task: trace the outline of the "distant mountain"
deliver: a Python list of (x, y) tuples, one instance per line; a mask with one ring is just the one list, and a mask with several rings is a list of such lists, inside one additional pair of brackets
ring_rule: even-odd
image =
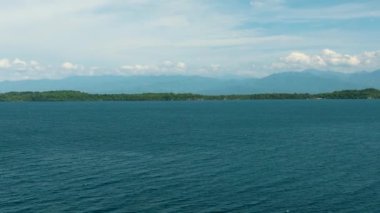
[(193, 76), (95, 76), (91, 77), (85, 76), (74, 77), (58, 80), (37, 80), (15, 81), (8, 81), (0, 82), (0, 92), (19, 91), (39, 91), (62, 90), (76, 90), (91, 93), (143, 93), (150, 92), (161, 93), (165, 92), (182, 93), (213, 94), (242, 94), (282, 92), (287, 93), (317, 93), (348, 89), (380, 88), (380, 71), (368, 72), (363, 72), (351, 74), (312, 70), (300, 72), (285, 72), (271, 75), (260, 79), (256, 78), (240, 79), (221, 79)]
[(234, 85), (236, 81), (224, 80), (194, 76), (131, 76), (127, 77), (123, 76), (95, 76), (91, 77), (85, 76), (79, 76), (58, 80), (37, 80), (0, 82), (0, 92), (15, 91), (38, 91), (61, 90), (75, 90), (92, 93), (123, 93), (166, 92), (182, 93), (186, 92), (201, 93), (212, 93), (227, 92), (231, 89), (226, 85)]
[[(287, 72), (275, 74), (269, 76), (260, 80), (255, 87), (261, 92), (306, 92), (310, 93), (329, 92), (338, 90), (349, 89), (354, 89), (367, 88), (367, 84), (358, 84), (354, 81), (351, 81), (348, 74), (337, 73), (333, 72), (311, 71), (306, 71), (302, 72)], [(380, 82), (380, 77), (377, 81)]]

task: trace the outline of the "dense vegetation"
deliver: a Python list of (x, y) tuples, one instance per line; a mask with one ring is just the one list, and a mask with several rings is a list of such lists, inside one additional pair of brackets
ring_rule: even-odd
[(374, 89), (365, 89), (363, 90), (346, 90), (327, 93), (316, 94), (300, 93), (274, 93), (262, 94), (240, 95), (204, 95), (185, 93), (178, 94), (172, 93), (154, 93), (132, 94), (92, 94), (75, 91), (58, 91), (36, 92), (16, 92), (0, 93), (0, 101), (76, 101), (165, 101), (188, 100), (253, 100), (276, 99), (380, 99), (380, 90)]

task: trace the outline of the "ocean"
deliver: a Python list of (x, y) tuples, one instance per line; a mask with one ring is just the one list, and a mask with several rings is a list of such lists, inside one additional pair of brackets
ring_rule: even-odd
[(0, 213), (14, 212), (380, 212), (380, 100), (264, 100), (257, 101), (101, 102), (40, 102), (0, 103)]

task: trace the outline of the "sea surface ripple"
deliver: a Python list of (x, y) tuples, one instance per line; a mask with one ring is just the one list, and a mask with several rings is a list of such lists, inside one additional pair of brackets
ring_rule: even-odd
[(245, 212), (380, 212), (380, 102), (372, 100), (324, 100), (318, 101), (214, 101), (172, 102), (88, 102), (0, 103), (0, 212)]

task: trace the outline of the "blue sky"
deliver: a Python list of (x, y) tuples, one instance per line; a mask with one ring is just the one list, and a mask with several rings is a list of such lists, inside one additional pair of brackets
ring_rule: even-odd
[(0, 1), (0, 80), (14, 80), (52, 78), (62, 78), (74, 75), (196, 75), (216, 77), (230, 76), (251, 77), (260, 77), (275, 73), (287, 71), (300, 71), (308, 69), (330, 70), (340, 72), (372, 71), (380, 68), (380, 1), (376, 0), (195, 0), (25, 0)]

